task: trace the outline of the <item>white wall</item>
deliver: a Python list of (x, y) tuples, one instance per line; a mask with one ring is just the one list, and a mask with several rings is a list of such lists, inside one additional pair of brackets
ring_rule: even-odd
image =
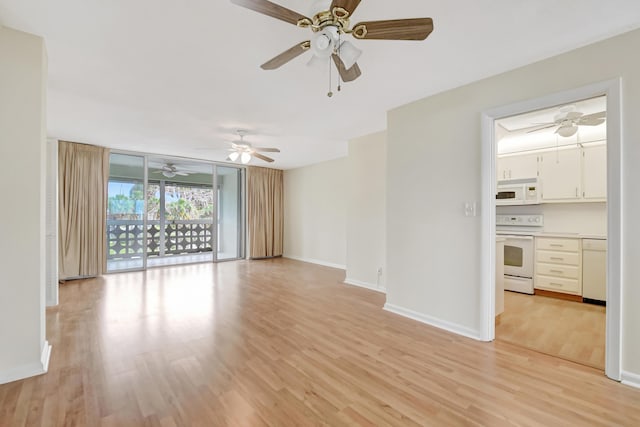
[(389, 307), (460, 332), (478, 336), (481, 325), (479, 301), (481, 280), (481, 217), (465, 217), (463, 210), (464, 201), (481, 201), (481, 112), (502, 106), (618, 77), (622, 77), (622, 155), (623, 203), (622, 228), (623, 272), (622, 371), (640, 383), (640, 311), (640, 271), (636, 266), (640, 253), (640, 195), (635, 184), (640, 182), (640, 119), (640, 56), (633, 54), (640, 45), (640, 30), (629, 33), (500, 75), (424, 99), (388, 112), (387, 179), (387, 296)]
[(284, 257), (345, 269), (346, 259), (347, 190), (348, 192), (347, 173), (348, 163), (346, 157), (301, 168), (284, 171)]
[(58, 305), (59, 300), (58, 261), (58, 154), (58, 140), (51, 139), (46, 142), (46, 251), (46, 306), (53, 306)]
[(498, 214), (544, 214), (544, 232), (552, 232), (575, 233), (585, 235), (590, 235), (607, 236), (607, 207), (605, 202), (591, 202), (589, 203), (559, 203), (524, 206), (498, 206), (496, 210)]
[[(346, 263), (347, 269), (345, 282), (381, 291), (385, 291), (386, 232), (386, 131), (373, 134), (349, 141), (347, 178), (348, 182), (347, 219), (347, 248)], [(383, 273), (378, 274), (379, 267)]]
[[(15, 187), (16, 191), (6, 192), (0, 215), (3, 232), (0, 248), (0, 384), (45, 372), (48, 364), (49, 346), (45, 339), (45, 225), (46, 125), (45, 121), (46, 57), (44, 42), (41, 38), (6, 28), (0, 27), (0, 156), (4, 161), (0, 173), (0, 180), (7, 188)], [(14, 181), (18, 175), (21, 181)]]

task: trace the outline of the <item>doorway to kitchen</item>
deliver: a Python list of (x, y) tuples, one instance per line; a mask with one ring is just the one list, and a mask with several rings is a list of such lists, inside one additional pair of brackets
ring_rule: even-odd
[[(488, 249), (484, 259), (484, 336), (487, 340), (500, 339), (600, 368), (612, 379), (620, 379), (620, 226), (618, 221), (620, 210), (620, 82), (616, 80), (601, 83), (485, 112), (483, 116), (483, 240)], [(514, 272), (509, 264), (518, 263), (517, 244), (504, 249), (504, 237), (529, 237), (532, 244), (527, 256), (534, 267), (528, 278), (516, 277), (518, 285), (525, 287), (505, 292), (499, 290)], [(606, 283), (606, 291), (602, 294), (602, 282)], [(604, 264), (603, 268), (592, 268), (598, 264)]]
[(605, 350), (606, 256), (606, 96), (600, 96), (559, 106), (495, 120), (497, 186), (496, 207), (497, 248), (504, 248), (504, 276), (496, 278), (497, 292), (504, 288), (504, 305), (496, 305), (496, 339), (518, 345), (603, 370)]

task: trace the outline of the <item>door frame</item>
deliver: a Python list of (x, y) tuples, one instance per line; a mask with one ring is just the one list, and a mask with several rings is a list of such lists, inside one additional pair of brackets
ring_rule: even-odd
[(481, 223), (482, 242), (481, 261), (482, 270), (481, 293), (481, 340), (490, 341), (495, 339), (495, 267), (496, 254), (495, 235), (496, 229), (495, 218), (496, 206), (495, 202), (496, 170), (495, 121), (510, 116), (570, 103), (584, 99), (605, 95), (607, 108), (607, 292), (605, 360), (605, 375), (620, 382), (621, 376), (622, 317), (621, 300), (623, 287), (622, 278), (623, 231), (622, 220), (622, 130), (621, 77), (580, 87), (484, 111), (481, 115), (482, 139), (482, 196)]

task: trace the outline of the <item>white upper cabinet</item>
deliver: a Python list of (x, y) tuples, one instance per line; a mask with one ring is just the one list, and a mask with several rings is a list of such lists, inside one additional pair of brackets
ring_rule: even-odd
[(574, 201), (582, 198), (581, 181), (581, 150), (577, 147), (566, 149), (559, 149), (539, 154), (539, 159), (538, 168), (542, 191), (542, 202), (559, 201)]
[(562, 147), (552, 150), (542, 151), (532, 154), (517, 154), (498, 157), (496, 164), (497, 180), (533, 178), (538, 177), (541, 190), (541, 203), (584, 202), (599, 202), (606, 201), (607, 174), (606, 165), (606, 142), (602, 141), (594, 143), (589, 143), (582, 146)]
[(513, 179), (534, 178), (537, 176), (538, 168), (538, 154), (521, 154), (502, 157), (499, 157), (497, 161), (497, 180)]
[(582, 172), (582, 188), (583, 192), (582, 197), (588, 200), (606, 200), (607, 169), (606, 166), (606, 144), (600, 144), (598, 145), (586, 145), (583, 147)]

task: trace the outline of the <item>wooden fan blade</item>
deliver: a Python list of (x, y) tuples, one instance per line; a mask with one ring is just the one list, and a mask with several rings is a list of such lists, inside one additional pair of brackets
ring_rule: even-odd
[(353, 27), (353, 36), (359, 39), (375, 39), (398, 40), (424, 40), (433, 30), (433, 20), (430, 18), (417, 18), (413, 19), (406, 19), (360, 22)]
[(296, 25), (302, 19), (310, 20), (303, 15), (279, 5), (266, 0), (231, 0), (232, 3), (271, 17)]
[(334, 54), (333, 53), (332, 57), (335, 64), (341, 77), (344, 82), (348, 82), (352, 81), (356, 79), (361, 75), (361, 70), (356, 62), (351, 68), (347, 70), (343, 62), (338, 55)]
[(606, 121), (606, 112), (602, 111), (602, 112), (595, 113), (587, 115), (582, 116), (578, 121), (578, 125), (596, 126), (601, 124)]
[(268, 157), (263, 155), (256, 152), (253, 152), (252, 155), (253, 156), (260, 159), (265, 161), (268, 162), (274, 162), (274, 159)]
[(254, 147), (253, 149), (258, 152), (279, 152), (281, 151), (277, 148), (272, 148), (258, 147)]
[(350, 14), (347, 16), (352, 16), (354, 11), (358, 6), (361, 0), (333, 0), (330, 7), (330, 10), (332, 10), (336, 7), (339, 7), (345, 9)]
[(306, 41), (298, 44), (289, 49), (273, 58), (260, 66), (265, 70), (272, 70), (276, 69), (300, 55), (306, 51), (310, 48), (310, 41)]

